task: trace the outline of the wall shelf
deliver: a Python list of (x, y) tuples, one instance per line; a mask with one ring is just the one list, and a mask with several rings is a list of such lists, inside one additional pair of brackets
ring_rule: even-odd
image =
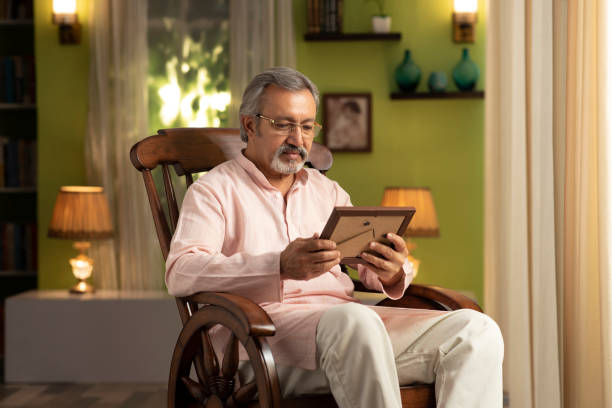
[(397, 41), (401, 40), (401, 33), (308, 33), (304, 35), (304, 41)]
[(0, 110), (31, 110), (36, 109), (36, 105), (35, 104), (13, 103), (0, 103)]
[(391, 93), (390, 97), (395, 100), (402, 99), (484, 99), (484, 91), (473, 91), (471, 92), (445, 92), (441, 93), (421, 92), (412, 93), (402, 92), (395, 92)]
[(34, 277), (37, 275), (37, 271), (27, 270), (0, 270), (0, 278), (5, 277)]
[(32, 194), (37, 192), (37, 191), (36, 187), (0, 187), (0, 194), (8, 193), (11, 194), (11, 193), (16, 194), (27, 193)]
[(31, 19), (0, 19), (0, 26), (32, 26), (33, 24), (33, 20)]

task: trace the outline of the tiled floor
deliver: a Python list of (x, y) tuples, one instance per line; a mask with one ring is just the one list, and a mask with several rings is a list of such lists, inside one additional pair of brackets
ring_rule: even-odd
[(0, 407), (8, 407), (83, 408), (160, 408), (166, 406), (166, 384), (93, 384), (89, 385), (75, 384), (0, 384)]

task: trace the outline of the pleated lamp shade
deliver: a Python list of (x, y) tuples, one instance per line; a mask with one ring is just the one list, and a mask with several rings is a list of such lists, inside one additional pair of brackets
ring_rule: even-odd
[(401, 207), (410, 206), (415, 207), (416, 212), (408, 227), (404, 235), (407, 237), (439, 237), (440, 231), (432, 196), (429, 188), (411, 187), (386, 187), (383, 194), (382, 206), (389, 207)]
[(79, 241), (86, 241), (112, 237), (112, 224), (107, 200), (102, 187), (86, 186), (62, 186), (56, 200), (50, 225), (48, 231), (48, 237), (69, 239)]

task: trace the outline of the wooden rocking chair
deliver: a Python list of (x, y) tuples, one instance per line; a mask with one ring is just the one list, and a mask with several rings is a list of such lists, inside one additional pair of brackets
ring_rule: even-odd
[[(275, 335), (274, 324), (263, 309), (248, 299), (228, 293), (201, 292), (190, 296), (176, 299), (183, 328), (179, 335), (172, 358), (168, 387), (168, 407), (247, 407), (274, 408), (283, 407), (298, 408), (303, 407), (332, 408), (337, 406), (331, 394), (287, 399), (282, 398), (274, 362), (266, 337)], [(133, 146), (130, 152), (131, 163), (142, 173), (164, 259), (168, 256), (171, 238), (179, 216), (179, 207), (169, 168), (173, 167), (177, 176), (184, 176), (188, 187), (193, 183), (193, 174), (208, 170), (240, 153), (245, 144), (240, 139), (238, 129), (205, 128), (180, 128), (159, 130), (157, 135), (147, 137)], [(412, 284), (400, 300), (386, 299), (377, 304), (384, 306), (441, 310), (468, 308), (481, 311), (480, 307), (468, 297), (448, 289)], [(420, 408), (435, 408), (434, 385), (400, 386), (403, 407)], [(254, 382), (235, 387), (235, 380), (238, 368), (238, 342), (245, 347), (255, 374)], [(208, 333), (209, 329), (218, 324), (227, 327), (232, 333), (225, 348), (222, 362), (217, 358)], [(313, 142), (309, 165), (324, 173), (331, 167), (333, 160), (328, 148)], [(152, 174), (152, 170), (161, 166), (164, 193), (158, 193)], [(197, 375), (197, 382), (189, 377), (192, 364)], [(368, 291), (360, 282), (355, 282), (355, 290)], [(167, 204), (167, 209), (162, 208), (163, 195)]]

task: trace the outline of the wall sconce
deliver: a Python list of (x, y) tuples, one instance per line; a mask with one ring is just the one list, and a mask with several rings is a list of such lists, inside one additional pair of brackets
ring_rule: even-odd
[(457, 43), (474, 43), (475, 37), (475, 25), (477, 21), (477, 16), (478, 0), (454, 0), (453, 25), (453, 40)]
[(81, 26), (78, 22), (77, 7), (76, 0), (53, 0), (53, 9), (52, 20), (54, 24), (59, 25), (59, 39), (61, 44), (79, 44), (81, 37)]

